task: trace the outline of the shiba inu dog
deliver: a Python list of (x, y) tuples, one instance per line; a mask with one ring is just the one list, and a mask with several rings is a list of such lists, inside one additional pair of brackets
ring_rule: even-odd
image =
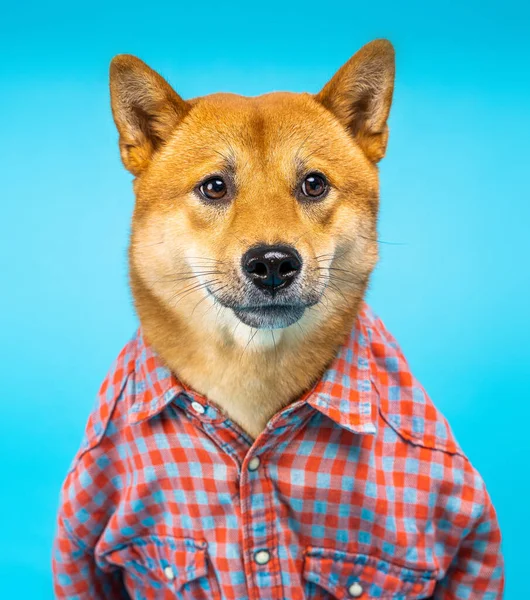
[(123, 163), (134, 176), (135, 203), (129, 252), (131, 289), (141, 326), (116, 359), (101, 387), (81, 445), (63, 485), (53, 557), (55, 594), (64, 599), (303, 600), (361, 598), (415, 599), (502, 598), (503, 571), (499, 526), (484, 482), (459, 447), (448, 424), (412, 374), (398, 344), (362, 299), (377, 261), (378, 162), (385, 154), (394, 79), (394, 51), (389, 41), (377, 40), (360, 49), (317, 94), (277, 92), (251, 98), (223, 92), (184, 101), (165, 80), (137, 58), (124, 54), (112, 59), (110, 77), (112, 105)]
[(319, 94), (272, 93), (250, 99), (226, 92), (184, 101), (159, 75), (133, 56), (117, 56), (111, 66), (112, 111), (120, 134), (120, 150), (125, 167), (133, 173), (136, 199), (130, 248), (130, 276), (135, 305), (147, 339), (181, 379), (213, 401), (255, 438), (276, 411), (301, 395), (320, 375), (351, 328), (377, 259), (378, 161), (384, 156), (388, 137), (388, 121), (394, 82), (394, 50), (386, 39), (368, 44), (343, 66)]

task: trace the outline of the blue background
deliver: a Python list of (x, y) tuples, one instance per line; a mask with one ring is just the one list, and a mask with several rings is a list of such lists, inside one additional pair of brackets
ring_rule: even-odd
[(381, 220), (382, 258), (372, 282), (369, 300), (399, 341), (415, 373), (448, 418), (464, 450), (483, 475), (497, 509), (504, 537), (508, 600), (528, 596), (529, 422), (529, 265), (530, 198), (529, 189), (530, 85), (529, 4), (523, 1), (399, 2), (385, 0), (375, 3), (250, 2), (218, 3), (136, 2), (46, 3), (4, 6), (0, 27), (0, 324), (1, 328), (0, 513), (0, 598), (51, 599), (50, 552), (59, 487), (78, 444), (97, 390), (111, 362), (136, 327), (126, 280), (126, 245), (133, 200), (130, 175), (121, 167), (107, 89), (108, 62), (115, 53), (135, 53), (161, 72), (185, 98), (225, 90), (252, 95), (274, 90), (317, 91), (361, 45), (377, 37), (390, 37), (397, 49), (397, 76), (389, 151), (381, 166)]

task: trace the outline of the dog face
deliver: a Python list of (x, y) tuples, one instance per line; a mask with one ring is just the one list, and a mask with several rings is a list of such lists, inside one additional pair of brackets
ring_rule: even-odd
[(136, 204), (133, 219), (130, 253), (131, 270), (135, 278), (172, 313), (186, 319), (199, 318), (198, 305), (217, 306), (223, 322), (244, 324), (252, 328), (285, 329), (302, 320), (314, 324), (351, 305), (353, 298), (361, 298), (377, 258), (376, 227), (378, 207), (378, 180), (376, 162), (384, 155), (388, 133), (386, 122), (391, 104), (394, 71), (393, 50), (383, 39), (367, 45), (347, 62), (317, 95), (279, 92), (248, 98), (232, 94), (215, 94), (185, 101), (159, 76), (137, 58), (122, 54), (111, 63), (111, 90), (113, 114), (119, 131), (123, 164), (135, 175)]

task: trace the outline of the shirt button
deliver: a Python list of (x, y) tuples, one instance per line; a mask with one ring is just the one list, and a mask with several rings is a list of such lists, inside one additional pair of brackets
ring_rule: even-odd
[(251, 471), (255, 471), (259, 468), (260, 464), (260, 458), (256, 456), (249, 461), (248, 465), (248, 469)]
[(260, 550), (255, 553), (254, 558), (255, 562), (260, 565), (264, 565), (268, 563), (271, 557), (269, 552), (266, 550)]
[(171, 581), (175, 578), (175, 574), (171, 566), (168, 566), (164, 568), (164, 574), (167, 580)]
[(205, 408), (203, 405), (196, 401), (193, 401), (191, 404), (192, 409), (197, 413), (201, 415), (205, 413)]
[(359, 598), (363, 593), (363, 589), (361, 585), (357, 582), (353, 582), (348, 589), (349, 594), (353, 597), (355, 598)]

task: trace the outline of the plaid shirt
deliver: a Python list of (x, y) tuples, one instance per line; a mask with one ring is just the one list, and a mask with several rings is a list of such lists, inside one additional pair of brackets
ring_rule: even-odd
[(141, 599), (236, 600), (369, 599), (494, 599), (503, 597), (503, 565), (497, 519), (482, 479), (459, 448), (447, 423), (411, 373), (395, 340), (365, 304), (351, 334), (322, 378), (304, 396), (277, 414), (254, 442), (204, 397), (181, 384), (146, 344), (140, 330), (124, 348), (103, 383), (83, 441), (64, 483), (53, 554), (54, 582), (57, 597), (86, 600), (132, 598)]

